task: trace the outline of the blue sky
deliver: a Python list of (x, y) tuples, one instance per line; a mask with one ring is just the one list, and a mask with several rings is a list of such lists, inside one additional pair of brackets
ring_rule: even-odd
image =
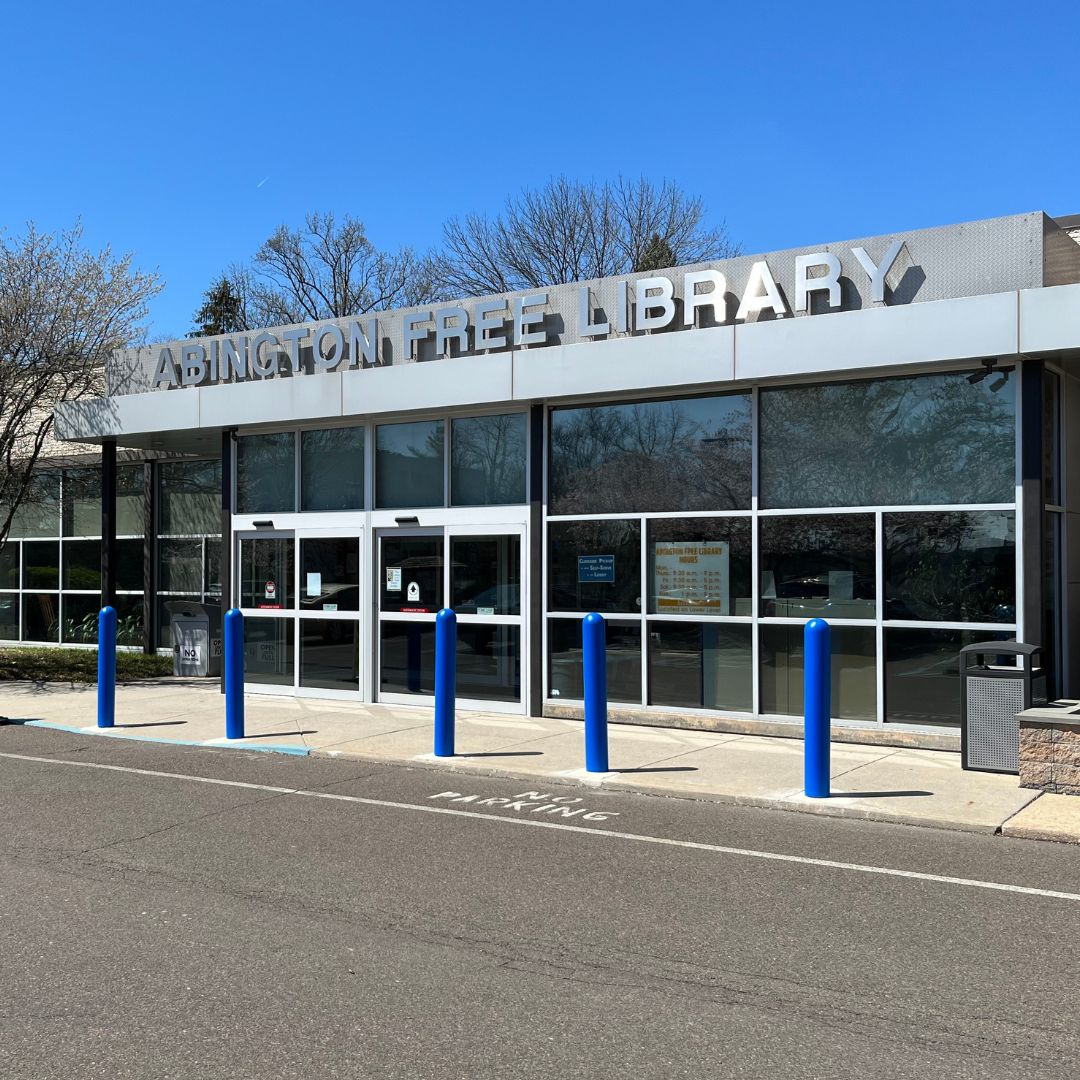
[(507, 195), (559, 173), (582, 179), (625, 175), (672, 179), (702, 198), (745, 251), (760, 251), (1038, 209), (1057, 215), (1080, 212), (1080, 64), (1075, 60), (1080, 20), (1076, 3), (917, 3), (597, 4), (412, 4), (221, 2), (72, 4), (43, 2), (5, 9), (5, 57), (0, 82), (6, 160), (0, 172), (0, 226), (17, 232), (29, 218), (50, 229), (82, 217), (88, 242), (135, 252), (139, 265), (159, 270), (167, 285), (151, 310), (153, 337), (183, 335), (207, 285), (228, 264), (246, 259), (274, 228), (316, 209), (361, 217), (377, 246), (436, 245), (447, 216), (497, 209)]

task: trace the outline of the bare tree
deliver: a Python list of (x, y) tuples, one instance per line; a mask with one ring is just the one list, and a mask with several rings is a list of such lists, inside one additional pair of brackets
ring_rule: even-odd
[(377, 310), (423, 303), (434, 298), (434, 279), (430, 263), (407, 247), (394, 252), (382, 252), (369, 241), (362, 221), (347, 215), (339, 221), (332, 213), (309, 213), (302, 228), (279, 226), (257, 251), (249, 266), (233, 265), (226, 275), (238, 302), (238, 314), (244, 329), (345, 317)]
[(444, 251), (436, 258), (442, 296), (478, 295), (541, 287), (662, 267), (656, 264), (683, 265), (721, 259), (739, 253), (723, 225), (708, 227), (703, 199), (689, 195), (670, 180), (656, 184), (643, 177), (634, 182), (624, 178), (599, 184), (555, 177), (539, 190), (528, 189), (509, 199), (498, 216), (474, 215), (450, 220), (444, 228)]
[(59, 233), (41, 233), (31, 223), (22, 237), (0, 237), (0, 494), (0, 544), (6, 539), (14, 516), (31, 483), (32, 472), (52, 431), (54, 406), (102, 390), (105, 362), (112, 351), (141, 341), (148, 302), (161, 288), (157, 275), (135, 270), (130, 253), (115, 257), (108, 247), (96, 253), (83, 248), (81, 225)]

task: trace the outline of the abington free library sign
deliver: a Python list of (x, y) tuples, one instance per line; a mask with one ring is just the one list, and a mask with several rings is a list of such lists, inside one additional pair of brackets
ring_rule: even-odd
[[(833, 625), (833, 714), (840, 726), (885, 737), (890, 726), (939, 746), (956, 740), (959, 716), (958, 651), (967, 643), (1011, 637), (1043, 647), (1054, 695), (1080, 695), (1079, 471), (1062, 465), (1080, 459), (1080, 247), (1071, 222), (1036, 212), (441, 304), (148, 346), (119, 352), (107, 365), (107, 395), (58, 408), (58, 437), (102, 446), (104, 472), (141, 463), (148, 517), (142, 584), (128, 582), (130, 604), (142, 603), (145, 648), (171, 647), (170, 605), (182, 600), (244, 610), (249, 691), (422, 705), (432, 699), (435, 613), (444, 605), (458, 612), (458, 695), (464, 707), (577, 717), (581, 710), (581, 618), (592, 610), (606, 616), (612, 714), (704, 728), (774, 730), (802, 714), (802, 626), (818, 615)], [(62, 588), (14, 591), (20, 641), (64, 640), (52, 611), (76, 605)], [(102, 536), (116, 524), (104, 507)]]
[[(418, 349), (431, 339), (435, 357), (442, 358), (523, 346), (543, 346), (551, 343), (551, 324), (576, 318), (576, 339), (585, 341), (632, 333), (724, 325), (732, 319), (727, 277), (720, 269), (708, 267), (657, 275), (611, 279), (615, 302), (610, 319), (596, 320), (593, 285), (578, 284), (576, 309), (567, 313), (563, 308), (566, 289), (546, 291), (405, 312), (394, 320), (399, 355), (377, 316), (294, 326), (278, 330), (180, 344), (178, 358), (170, 345), (160, 348), (154, 387), (194, 386), (273, 377), (285, 370), (294, 375), (309, 370), (334, 371), (343, 365), (350, 369), (392, 363), (395, 354), (412, 361)], [(793, 256), (794, 313), (807, 313), (813, 295), (820, 294), (827, 309), (844, 308), (840, 258), (827, 250)], [(766, 258), (752, 263), (734, 313), (735, 322), (744, 322), (766, 314), (779, 319), (791, 314)], [(904, 249), (903, 239), (893, 240), (878, 263), (860, 245), (849, 249), (866, 277), (858, 286), (859, 298), (884, 304), (887, 278)], [(310, 368), (305, 367), (305, 350), (310, 354)]]

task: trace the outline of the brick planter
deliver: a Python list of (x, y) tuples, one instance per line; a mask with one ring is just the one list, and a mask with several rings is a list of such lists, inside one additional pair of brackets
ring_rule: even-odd
[(1080, 795), (1080, 704), (1073, 702), (1060, 702), (1049, 706), (1027, 710), (1019, 714), (1019, 774), (1021, 787), (1038, 789), (1050, 793)]

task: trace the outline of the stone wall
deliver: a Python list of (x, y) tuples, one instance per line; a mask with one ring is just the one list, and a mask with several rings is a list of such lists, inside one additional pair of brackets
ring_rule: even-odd
[(1026, 719), (1021, 713), (1019, 740), (1019, 774), (1021, 787), (1038, 789), (1050, 793), (1080, 795), (1080, 716)]

